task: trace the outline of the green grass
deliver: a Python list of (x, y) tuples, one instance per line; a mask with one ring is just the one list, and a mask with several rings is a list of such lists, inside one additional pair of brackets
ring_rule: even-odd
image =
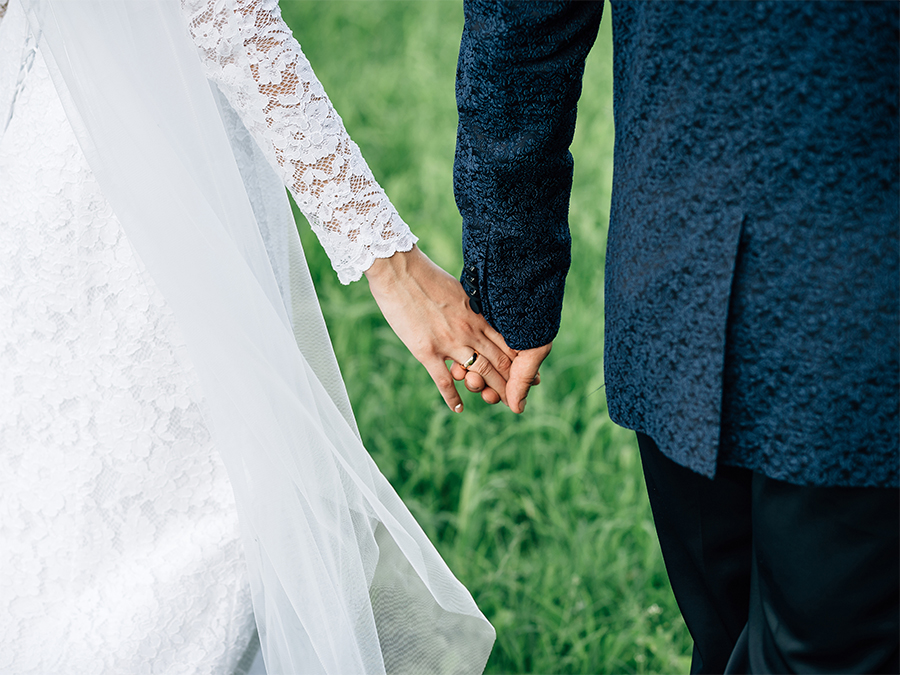
[[(602, 384), (603, 316), (602, 281), (612, 164), (611, 48), (607, 16), (587, 67), (573, 152), (576, 164), (570, 220), (575, 243), (560, 334), (542, 371), (542, 384), (530, 394), (528, 413), (517, 418), (504, 408), (486, 406), (470, 395), (464, 415), (449, 414), (428, 376), (388, 328), (362, 281), (344, 288), (337, 281), (322, 250), (298, 213), (302, 239), (366, 447), (494, 626), (498, 635), (487, 673), (687, 673), (691, 644), (667, 581), (653, 526), (633, 435), (609, 421)], [(461, 268), (460, 221), (451, 192), (456, 120), (454, 82), (463, 8), (457, 1), (282, 1), (282, 11), (371, 168), (432, 259), (456, 275)]]

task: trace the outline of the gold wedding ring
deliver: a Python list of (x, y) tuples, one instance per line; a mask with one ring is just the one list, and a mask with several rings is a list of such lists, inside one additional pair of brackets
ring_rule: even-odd
[(464, 363), (461, 364), (462, 367), (467, 370), (474, 364), (478, 357), (477, 352), (474, 352), (472, 356)]

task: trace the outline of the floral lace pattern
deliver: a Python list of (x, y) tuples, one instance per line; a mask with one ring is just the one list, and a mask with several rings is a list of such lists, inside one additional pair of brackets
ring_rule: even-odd
[[(15, 114), (0, 144), (0, 391), (0, 633), (0, 673), (233, 673), (255, 627), (230, 479), (208, 433), (194, 371), (181, 353), (183, 347), (174, 317), (154, 284), (149, 280), (84, 159), (39, 52), (16, 100)], [(0, 44), (1, 58), (17, 45)]]
[(348, 136), (339, 117), (281, 16), (276, 0), (238, 0), (233, 7), (206, 0), (182, 0), (191, 34), (200, 52), (207, 76), (220, 88), (280, 175), (315, 231), (343, 284), (359, 279), (377, 258), (387, 258), (397, 251), (409, 251), (417, 240), (373, 177), (356, 144)]
[[(0, 556), (0, 673), (230, 673), (238, 671), (255, 626), (232, 488), (204, 418), (204, 400), (173, 314), (139, 260), (90, 169), (63, 110), (38, 45), (9, 39), (8, 27), (25, 22), (20, 4), (0, 2), (0, 106), (9, 126), (0, 128), (0, 326)], [(295, 195), (345, 283), (359, 278), (375, 259), (411, 248), (416, 240), (373, 178), (273, 3), (203, 3), (183, 6), (208, 73)]]

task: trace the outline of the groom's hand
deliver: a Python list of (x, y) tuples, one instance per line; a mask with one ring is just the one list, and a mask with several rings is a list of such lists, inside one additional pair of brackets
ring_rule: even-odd
[(506, 393), (507, 403), (513, 412), (520, 413), (525, 410), (526, 397), (531, 387), (539, 382), (538, 371), (543, 361), (551, 351), (552, 343), (535, 348), (518, 351), (516, 357), (512, 363), (506, 386)]

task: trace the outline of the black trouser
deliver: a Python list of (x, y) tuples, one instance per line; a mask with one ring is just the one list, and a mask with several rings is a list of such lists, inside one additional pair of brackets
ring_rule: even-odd
[(637, 434), (655, 524), (673, 591), (695, 643), (691, 673), (784, 673), (817, 672), (848, 673), (900, 673), (900, 566), (900, 494), (897, 489), (795, 486), (744, 469), (720, 467), (713, 481), (667, 459), (647, 435)]

